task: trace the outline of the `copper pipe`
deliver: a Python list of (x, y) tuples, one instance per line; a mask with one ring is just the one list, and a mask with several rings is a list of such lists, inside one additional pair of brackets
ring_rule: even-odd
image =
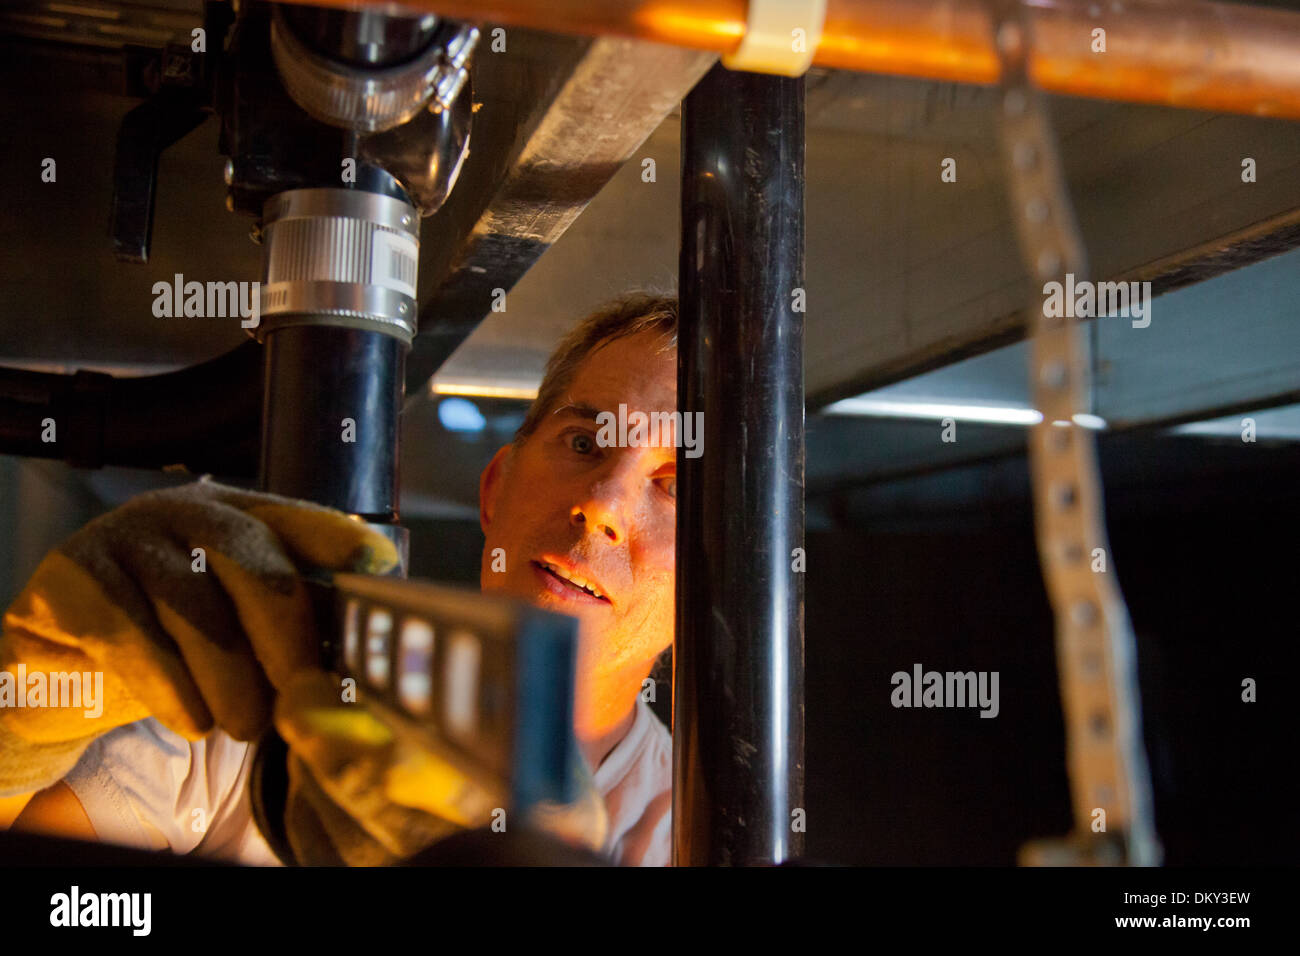
[[(1300, 13), (1199, 0), (1032, 0), (1035, 41), (1029, 69), (1035, 82), (1048, 91), (1061, 94), (1267, 116), (1300, 118)], [(825, 29), (814, 61), (818, 66), (989, 85), (999, 79), (989, 17), (982, 0), (829, 0)], [(747, 0), (402, 0), (406, 6), (457, 18), (564, 33), (623, 36), (726, 53), (736, 49), (744, 32)], [(1092, 53), (1092, 29), (1106, 29), (1106, 53)], [(358, 0), (309, 0), (313, 5), (355, 6)]]

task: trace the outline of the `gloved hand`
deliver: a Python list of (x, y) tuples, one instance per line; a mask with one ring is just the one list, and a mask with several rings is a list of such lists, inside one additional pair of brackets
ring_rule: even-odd
[[(292, 748), (286, 826), (292, 848), (302, 863), (384, 863), (407, 857), (460, 827), (487, 823), (506, 795), (485, 793), (450, 765), (405, 738), (366, 704), (342, 702), (337, 678), (319, 669), (319, 637), (298, 567), (380, 574), (399, 560), (391, 542), (362, 523), (315, 504), (204, 482), (140, 496), (88, 525), (46, 557), (4, 618), (0, 644), (0, 672), (103, 674), (102, 695), (78, 708), (0, 706), (0, 795), (41, 789), (67, 774), (93, 739), (116, 727), (151, 716), (187, 739), (198, 740), (217, 725), (239, 740), (256, 740), (267, 726), (275, 703), (277, 725)], [(541, 813), (551, 831), (598, 847), (606, 833), (604, 800), (588, 784), (578, 804)]]
[(285, 834), (298, 863), (305, 865), (390, 865), (412, 856), (460, 828), (528, 826), (597, 852), (603, 848), (608, 830), (607, 810), (580, 757), (573, 768), (581, 797), (569, 805), (539, 805), (525, 819), (511, 819), (506, 812), (507, 795), (459, 770), (452, 756), (438, 753), (377, 705), (344, 701), (339, 677), (308, 669), (297, 674), (276, 701), (275, 725), (290, 748), (288, 793), (285, 810)]
[(88, 525), (45, 558), (4, 617), (0, 643), (0, 671), (14, 675), (44, 673), (103, 673), (102, 699), (79, 707), (0, 707), (0, 796), (49, 786), (69, 771), (92, 740), (111, 729), (152, 715), (186, 739), (197, 740), (218, 725), (239, 740), (255, 740), (270, 721), (274, 690), (284, 687), (293, 673), (318, 664), (319, 648), (309, 600), (295, 566), (378, 574), (397, 564), (396, 549), (386, 537), (341, 513), (302, 501), (230, 488), (208, 481), (140, 496)]

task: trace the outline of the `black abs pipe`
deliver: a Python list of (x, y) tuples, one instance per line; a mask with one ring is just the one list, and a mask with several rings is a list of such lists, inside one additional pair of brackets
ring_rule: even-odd
[(66, 375), (0, 367), (0, 454), (59, 459), (76, 466), (95, 468), (108, 465), (154, 468), (180, 465), (197, 474), (207, 472), (231, 478), (252, 478), (256, 473), (258, 449), (257, 430), (260, 417), (262, 354), (256, 343), (250, 341), (215, 359), (170, 373), (135, 377), (119, 377), (84, 371)]
[(325, 504), (380, 524), (394, 522), (398, 503), (398, 416), (402, 400), (406, 346), (393, 336), (374, 331), (314, 325), (281, 328), (267, 334), (261, 486), (268, 491)]
[(688, 95), (682, 111), (682, 235), (680, 265), (679, 403), (686, 414), (703, 413), (704, 454), (694, 459), (678, 454), (673, 827), (674, 860), (677, 865), (759, 865), (779, 863), (803, 853), (803, 609), (804, 481), (803, 270), (804, 248), (804, 81), (733, 72), (717, 66)]

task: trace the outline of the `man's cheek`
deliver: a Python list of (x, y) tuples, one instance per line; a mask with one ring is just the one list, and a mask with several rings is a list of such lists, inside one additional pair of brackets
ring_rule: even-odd
[(662, 567), (644, 574), (638, 588), (638, 601), (641, 611), (640, 616), (647, 626), (659, 626), (665, 619), (672, 620), (675, 603), (675, 576), (671, 563), (667, 568)]
[(675, 569), (675, 525), (669, 523), (665, 529), (660, 529), (658, 533), (639, 535), (630, 549), (630, 555), (634, 566), (646, 569), (651, 573), (667, 573), (671, 576)]
[(646, 578), (648, 588), (653, 591), (665, 591), (671, 601), (675, 587), (675, 550), (668, 548), (653, 556), (651, 561), (644, 566), (649, 569)]
[(527, 572), (530, 566), (524, 555), (524, 550), (500, 536), (489, 535), (484, 550), (481, 577), (481, 587), (485, 590), (519, 589), (522, 584), (530, 582)]

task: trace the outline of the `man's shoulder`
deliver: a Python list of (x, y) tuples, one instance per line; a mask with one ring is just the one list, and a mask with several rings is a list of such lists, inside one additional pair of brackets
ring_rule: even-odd
[(236, 777), (248, 754), (250, 744), (236, 740), (217, 728), (199, 740), (191, 741), (151, 717), (121, 726), (97, 738), (88, 748), (69, 778), (97, 769), (107, 771), (120, 780), (130, 781), (133, 787), (175, 787), (189, 780), (213, 783)]
[(627, 733), (601, 764), (592, 777), (596, 788), (608, 797), (612, 793), (630, 786), (639, 791), (658, 782), (663, 787), (671, 787), (671, 737), (666, 728), (649, 707), (638, 698), (635, 707), (633, 722)]
[(65, 779), (84, 808), (97, 833), (110, 842), (183, 853), (194, 851), (230, 855), (221, 851), (244, 843), (248, 826), (253, 825), (246, 792), (252, 744), (237, 740), (219, 729), (194, 742), (186, 739), (151, 717), (112, 730), (95, 741)]
[(671, 732), (647, 704), (641, 703), (648, 717), (651, 728), (648, 734), (649, 741), (647, 747), (648, 755), (647, 760), (665, 775), (665, 788), (670, 790), (672, 782), (672, 739)]
[[(672, 743), (668, 730), (647, 705), (638, 699), (633, 727), (611, 756), (617, 763), (611, 767), (608, 759), (597, 772), (595, 783), (605, 797), (610, 820), (610, 848), (615, 861), (624, 865), (669, 865), (671, 849)], [(611, 771), (602, 780), (601, 771)]]
[(645, 703), (639, 701), (638, 706), (647, 725), (635, 765), (631, 772), (636, 774), (643, 790), (649, 794), (659, 794), (672, 791), (672, 738), (668, 729)]

